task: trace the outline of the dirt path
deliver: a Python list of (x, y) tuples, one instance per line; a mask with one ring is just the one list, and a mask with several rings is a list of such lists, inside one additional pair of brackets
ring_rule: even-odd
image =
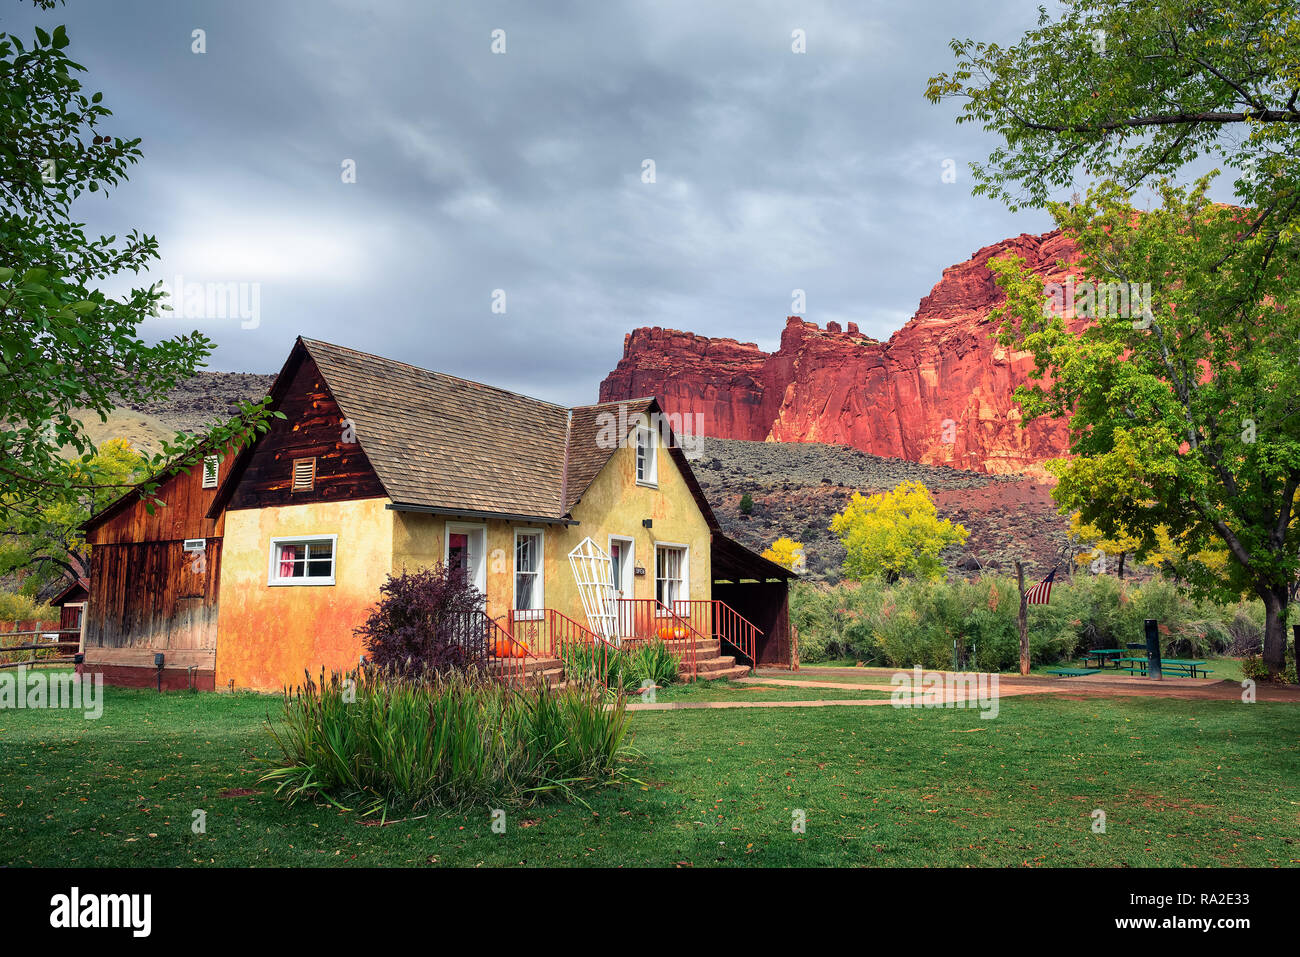
[[(997, 696), (1001, 698), (1029, 694), (1047, 694), (1070, 698), (1103, 697), (1157, 697), (1187, 700), (1242, 700), (1243, 687), (1234, 681), (1168, 677), (1158, 681), (1148, 678), (1099, 674), (1070, 678), (998, 675)], [(738, 679), (742, 683), (795, 687), (843, 689), (890, 688), (888, 682), (842, 682), (815, 680), (798, 680), (780, 676), (782, 672), (765, 670), (754, 676)], [(1256, 684), (1256, 701), (1300, 704), (1300, 687)], [(800, 674), (843, 676), (844, 669), (809, 669), (801, 669)], [(880, 669), (862, 669), (864, 677), (884, 678), (895, 673)]]

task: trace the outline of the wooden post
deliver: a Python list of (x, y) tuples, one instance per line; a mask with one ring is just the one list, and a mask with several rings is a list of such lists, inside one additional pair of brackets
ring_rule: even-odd
[(1030, 672), (1030, 653), (1027, 626), (1027, 596), (1025, 588), (1024, 571), (1021, 562), (1017, 560), (1014, 564), (1017, 577), (1019, 597), (1018, 624), (1020, 643), (1020, 673), (1027, 676)]
[(78, 653), (85, 655), (85, 646), (86, 628), (89, 603), (89, 598), (81, 606), (79, 643)]

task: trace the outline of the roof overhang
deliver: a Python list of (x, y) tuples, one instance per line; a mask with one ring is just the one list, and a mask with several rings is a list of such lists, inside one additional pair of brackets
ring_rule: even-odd
[(563, 526), (576, 525), (580, 522), (567, 517), (543, 516), (472, 510), (461, 508), (432, 506), (395, 502), (391, 502), (385, 508), (396, 511), (428, 514), (479, 521), (494, 520)]
[(748, 580), (761, 581), (798, 579), (798, 574), (774, 562), (718, 531), (713, 531), (711, 547), (711, 570), (713, 579), (735, 581)]

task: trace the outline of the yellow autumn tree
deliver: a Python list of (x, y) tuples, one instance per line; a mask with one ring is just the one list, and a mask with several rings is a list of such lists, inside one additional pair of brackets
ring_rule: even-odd
[(931, 580), (944, 576), (939, 554), (948, 546), (963, 544), (969, 536), (964, 526), (940, 518), (928, 489), (921, 482), (904, 482), (891, 491), (866, 497), (855, 492), (846, 507), (832, 519), (830, 530), (839, 537), (847, 552), (843, 568), (847, 577), (860, 580), (877, 577), (891, 583), (905, 576)]
[(1089, 549), (1075, 556), (1075, 563), (1081, 565), (1091, 565), (1096, 571), (1104, 572), (1106, 559), (1116, 562), (1116, 576), (1123, 579), (1126, 559), (1141, 547), (1141, 537), (1122, 532), (1109, 537), (1096, 527), (1083, 522), (1079, 512), (1075, 511), (1070, 516), (1070, 536)]
[(1158, 569), (1167, 576), (1178, 579), (1189, 575), (1189, 569), (1200, 567), (1214, 574), (1223, 574), (1232, 558), (1225, 547), (1212, 547), (1190, 552), (1162, 525), (1153, 529), (1154, 547), (1143, 548), (1142, 537), (1116, 525), (1116, 533), (1108, 536), (1095, 526), (1083, 522), (1078, 511), (1070, 514), (1070, 533), (1073, 538), (1092, 549), (1075, 556), (1075, 563), (1095, 565), (1100, 553), (1117, 562), (1117, 576), (1123, 578), (1126, 555), (1138, 556), (1143, 564)]
[(801, 571), (805, 565), (805, 553), (803, 544), (787, 537), (781, 537), (776, 540), (762, 553), (762, 557), (793, 571)]

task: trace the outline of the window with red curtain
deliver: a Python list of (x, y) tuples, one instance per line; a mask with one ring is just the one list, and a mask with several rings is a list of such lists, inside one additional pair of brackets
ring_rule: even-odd
[(279, 578), (286, 578), (294, 577), (295, 569), (295, 561), (297, 557), (297, 546), (293, 545), (282, 545), (280, 549), (280, 559)]

